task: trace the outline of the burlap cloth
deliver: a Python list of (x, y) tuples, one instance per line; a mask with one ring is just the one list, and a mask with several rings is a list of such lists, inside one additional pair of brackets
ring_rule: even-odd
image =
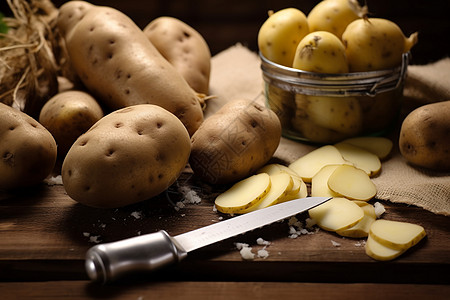
[[(409, 165), (399, 153), (397, 141), (398, 129), (393, 131), (389, 136), (394, 142), (394, 148), (391, 156), (382, 163), (382, 173), (373, 179), (377, 187), (377, 199), (417, 206), (437, 214), (450, 216), (450, 173), (439, 173), (421, 169)], [(205, 111), (206, 118), (215, 112), (226, 102), (236, 98), (255, 99), (264, 103), (262, 92), (263, 88), (263, 82), (258, 54), (238, 44), (219, 53), (212, 58), (212, 63), (210, 87), (210, 94), (217, 97), (208, 101), (208, 105)], [(405, 84), (402, 115), (405, 116), (411, 109), (427, 103), (446, 100), (450, 100), (450, 58), (446, 58), (437, 62), (423, 66), (409, 65), (408, 74)], [(273, 157), (287, 164), (317, 147), (282, 138), (279, 147)], [(400, 127), (401, 121), (400, 117), (398, 128)]]

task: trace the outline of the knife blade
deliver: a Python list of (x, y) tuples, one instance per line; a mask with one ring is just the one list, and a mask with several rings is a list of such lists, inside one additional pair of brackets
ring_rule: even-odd
[(144, 235), (109, 243), (100, 244), (92, 247), (86, 252), (85, 266), (87, 274), (92, 281), (105, 283), (110, 281), (114, 281), (132, 272), (152, 271), (180, 261), (186, 257), (188, 252), (270, 224), (290, 217), (319, 205), (331, 199), (330, 197), (309, 197), (289, 201), (241, 215), (201, 228), (172, 237), (164, 230)]

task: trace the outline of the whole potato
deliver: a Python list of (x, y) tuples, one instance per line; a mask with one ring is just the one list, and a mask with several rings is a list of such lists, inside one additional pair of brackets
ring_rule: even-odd
[(22, 112), (0, 102), (0, 190), (5, 190), (34, 185), (45, 179), (53, 170), (56, 161), (57, 153), (56, 143), (49, 131), (34, 119)]
[(297, 46), (303, 37), (309, 33), (309, 29), (306, 16), (303, 12), (295, 8), (285, 8), (274, 13), (270, 10), (268, 19), (263, 24), (259, 30), (257, 40), (259, 49), (264, 57), (275, 63), (290, 67), (291, 68)]
[(238, 99), (227, 103), (213, 115), (206, 119), (191, 139), (192, 146), (190, 160), (190, 165), (196, 175), (205, 181), (214, 184), (224, 184), (234, 182), (248, 176), (268, 162), (278, 147), (281, 136), (281, 125), (279, 119), (273, 111), (255, 102)]
[(155, 19), (146, 26), (143, 31), (152, 43), (157, 49), (176, 69), (196, 92), (207, 95), (209, 92), (209, 83), (211, 64), (211, 55), (209, 47), (207, 43), (200, 33), (190, 26), (182, 21), (176, 18), (164, 16)]
[(174, 183), (187, 164), (190, 152), (190, 138), (186, 129), (176, 116), (157, 105), (141, 104), (117, 110), (102, 118), (84, 134), (78, 138), (65, 157), (62, 168), (62, 178), (67, 194), (76, 201), (89, 206), (104, 208), (120, 207), (139, 202), (158, 195)]
[(96, 6), (83, 1), (69, 1), (60, 7), (57, 22), (58, 27), (64, 39), (71, 63), (81, 80), (96, 99), (103, 102), (109, 109), (113, 110), (136, 104), (153, 104), (161, 106), (176, 115), (183, 122), (191, 136), (203, 121), (203, 112), (198, 94), (192, 89), (181, 75), (159, 52), (148, 39), (141, 29), (127, 16), (114, 8), (102, 6)]
[(39, 116), (39, 121), (54, 137), (58, 147), (58, 155), (63, 158), (69, 149), (78, 137), (85, 132), (96, 122), (103, 117), (103, 113), (102, 109), (96, 100), (88, 93), (81, 91), (72, 90), (59, 93), (52, 97), (43, 107)]
[(412, 111), (404, 120), (401, 127), (399, 139), (399, 144), (400, 152), (407, 161), (414, 165), (435, 170), (444, 171), (450, 171), (450, 100), (446, 101), (438, 102), (422, 106)]

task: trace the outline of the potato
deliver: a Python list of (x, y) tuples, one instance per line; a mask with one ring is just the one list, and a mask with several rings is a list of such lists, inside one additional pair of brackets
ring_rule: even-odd
[(161, 55), (138, 26), (129, 18), (119, 11), (109, 7), (95, 6), (83, 1), (69, 1), (60, 7), (57, 22), (58, 27), (64, 39), (71, 63), (79, 77), (95, 98), (112, 110), (138, 104), (153, 104), (161, 106), (176, 115), (186, 127), (190, 135), (194, 133), (203, 121), (203, 113), (199, 97), (177, 70)]
[(267, 163), (278, 147), (281, 137), (281, 126), (279, 120), (274, 112), (256, 102), (239, 99), (228, 102), (213, 115), (206, 119), (191, 139), (192, 147), (190, 159), (190, 165), (195, 174), (204, 181), (214, 184), (225, 184), (240, 180), (250, 175)]
[(362, 201), (354, 201), (357, 205), (361, 207), (364, 212), (364, 217), (357, 223), (353, 226), (349, 228), (344, 230), (339, 230), (335, 232), (340, 235), (345, 237), (358, 238), (363, 238), (368, 236), (370, 231), (371, 226), (376, 219), (375, 208), (370, 204), (366, 202)]
[(316, 221), (317, 225), (321, 228), (328, 231), (338, 231), (347, 229), (353, 226), (359, 222), (364, 216), (364, 211), (355, 203), (345, 198), (333, 198), (326, 202), (309, 210), (309, 215), (312, 219)]
[(372, 177), (378, 174), (381, 170), (381, 162), (378, 156), (362, 148), (352, 145), (348, 143), (338, 143), (334, 145), (339, 151), (345, 160), (351, 162), (355, 167), (360, 169), (364, 171), (368, 176)]
[(359, 137), (355, 137), (346, 139), (337, 144), (345, 143), (353, 145), (366, 150), (374, 154), (381, 160), (386, 159), (391, 152), (393, 147), (393, 142), (389, 139), (385, 137), (373, 136), (363, 136)]
[(406, 251), (405, 249), (396, 249), (388, 247), (378, 242), (369, 234), (367, 240), (366, 239), (365, 251), (368, 256), (376, 260), (381, 261), (387, 261), (395, 259)]
[(450, 121), (449, 117), (450, 113), (450, 100), (446, 101), (438, 102), (422, 106), (416, 109), (406, 116), (402, 124), (399, 137), (399, 146), (402, 156), (410, 163), (417, 166), (439, 171), (450, 171)]
[(353, 166), (347, 165), (342, 165), (337, 167), (329, 177), (328, 182), (328, 187), (335, 193), (341, 196), (349, 199), (356, 200), (367, 201), (376, 196), (377, 190), (375, 185), (366, 173), (366, 172)]
[(0, 190), (6, 190), (35, 185), (39, 183), (52, 173), (55, 164), (57, 155), (56, 143), (50, 132), (33, 118), (18, 110), (4, 104), (0, 102), (0, 153), (1, 157), (0, 164)]
[(312, 151), (305, 155), (292, 162), (288, 167), (298, 174), (304, 182), (310, 182), (316, 173), (320, 171), (324, 166), (329, 165), (335, 164), (339, 165), (344, 164), (352, 164), (345, 161), (340, 153), (337, 148), (331, 145), (326, 145)]
[(243, 213), (250, 207), (260, 202), (267, 194), (271, 188), (271, 183), (270, 176), (266, 173), (260, 173), (246, 178), (236, 183), (230, 188), (218, 196), (215, 200), (215, 206), (219, 212), (232, 214), (237, 213)]
[(313, 7), (313, 9), (308, 13), (307, 19), (310, 31), (327, 31), (332, 33), (340, 39), (347, 26), (353, 21), (362, 17), (367, 13), (367, 6), (361, 7), (357, 0), (323, 0)]
[(152, 43), (157, 49), (175, 68), (184, 78), (187, 82), (197, 93), (209, 94), (209, 84), (211, 64), (211, 55), (209, 47), (202, 35), (189, 25), (178, 19), (171, 17), (164, 16), (155, 19), (142, 30)]
[(331, 190), (328, 186), (328, 180), (331, 175), (336, 169), (339, 165), (326, 165), (319, 170), (312, 178), (311, 183), (311, 197), (338, 197), (339, 195)]
[(271, 61), (286, 66), (291, 67), (293, 62), (294, 57), (297, 46), (303, 37), (309, 33), (308, 23), (305, 14), (301, 11), (295, 8), (285, 8), (274, 13), (269, 11), (269, 17), (263, 24), (259, 30), (257, 40), (259, 49), (262, 55)]
[(176, 116), (157, 105), (141, 104), (117, 110), (102, 118), (84, 134), (78, 138), (65, 157), (62, 167), (62, 180), (67, 193), (72, 199), (89, 206), (103, 208), (116, 208), (139, 202), (156, 196), (167, 189), (170, 185), (174, 183), (187, 164), (190, 151), (190, 138), (186, 129)]
[(358, 72), (380, 70), (394, 68), (400, 66), (402, 62), (402, 54), (408, 52), (417, 42), (417, 33), (412, 34), (410, 37), (406, 38), (398, 25), (391, 21), (379, 18), (367, 18), (365, 19), (358, 19), (349, 24), (342, 35), (342, 40), (345, 46), (349, 67), (351, 72)]
[(284, 200), (292, 189), (293, 185), (293, 181), (290, 175), (286, 173), (277, 173), (279, 174), (269, 175), (271, 184), (269, 190), (265, 196), (259, 202), (252, 205), (243, 211), (245, 213), (265, 208), (279, 203), (284, 202)]
[(307, 187), (306, 185), (298, 174), (288, 167), (281, 164), (273, 163), (264, 166), (256, 172), (259, 173), (266, 173), (270, 175), (270, 176), (282, 173), (286, 173), (289, 174), (293, 182), (292, 189), (288, 191), (286, 196), (279, 200), (279, 202), (283, 202), (295, 199), (307, 197)]
[(388, 247), (396, 249), (407, 249), (417, 244), (420, 240), (426, 236), (426, 233), (423, 227), (419, 225), (411, 223), (387, 220), (380, 219), (373, 223), (370, 228), (370, 234), (373, 239), (382, 244)]
[(301, 40), (296, 49), (292, 67), (300, 70), (319, 73), (347, 73), (349, 69), (345, 52), (345, 48), (340, 39), (330, 32), (324, 31), (316, 31), (308, 34)]
[(96, 100), (86, 92), (72, 90), (57, 94), (47, 101), (41, 110), (39, 117), (39, 121), (54, 137), (57, 144), (58, 157), (64, 158), (69, 149), (78, 137), (84, 133), (96, 122), (103, 117), (103, 113), (102, 109)]

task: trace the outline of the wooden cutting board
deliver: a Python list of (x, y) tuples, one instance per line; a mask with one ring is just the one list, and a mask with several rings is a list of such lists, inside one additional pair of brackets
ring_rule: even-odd
[[(228, 217), (214, 211), (213, 204), (216, 195), (225, 188), (207, 186), (197, 181), (188, 173), (184, 173), (176, 183), (160, 196), (125, 208), (105, 210), (87, 207), (77, 203), (68, 197), (62, 185), (42, 185), (36, 188), (0, 194), (0, 278), (4, 281), (43, 280), (87, 280), (84, 268), (84, 256), (88, 248), (100, 242), (108, 242), (153, 232), (164, 229), (172, 236), (220, 221)], [(364, 249), (364, 239), (343, 238), (333, 233), (316, 229), (295, 238), (290, 235), (288, 221), (280, 222), (191, 252), (185, 260), (174, 266), (145, 276), (145, 280), (185, 280), (280, 281), (336, 282), (388, 282), (411, 283), (450, 283), (449, 277), (441, 274), (450, 274), (450, 218), (433, 214), (417, 207), (382, 202), (387, 211), (382, 217), (386, 219), (412, 222), (424, 226), (428, 237), (396, 260), (388, 262), (378, 262), (367, 256)], [(236, 247), (235, 242), (247, 243), (255, 254), (263, 248), (270, 254), (265, 258), (256, 256), (254, 260), (244, 261)], [(197, 193), (201, 202), (197, 204), (183, 202), (184, 193), (180, 192), (180, 187)], [(271, 243), (265, 247), (257, 243), (258, 237)], [(304, 221), (308, 214), (297, 215), (298, 220)]]

